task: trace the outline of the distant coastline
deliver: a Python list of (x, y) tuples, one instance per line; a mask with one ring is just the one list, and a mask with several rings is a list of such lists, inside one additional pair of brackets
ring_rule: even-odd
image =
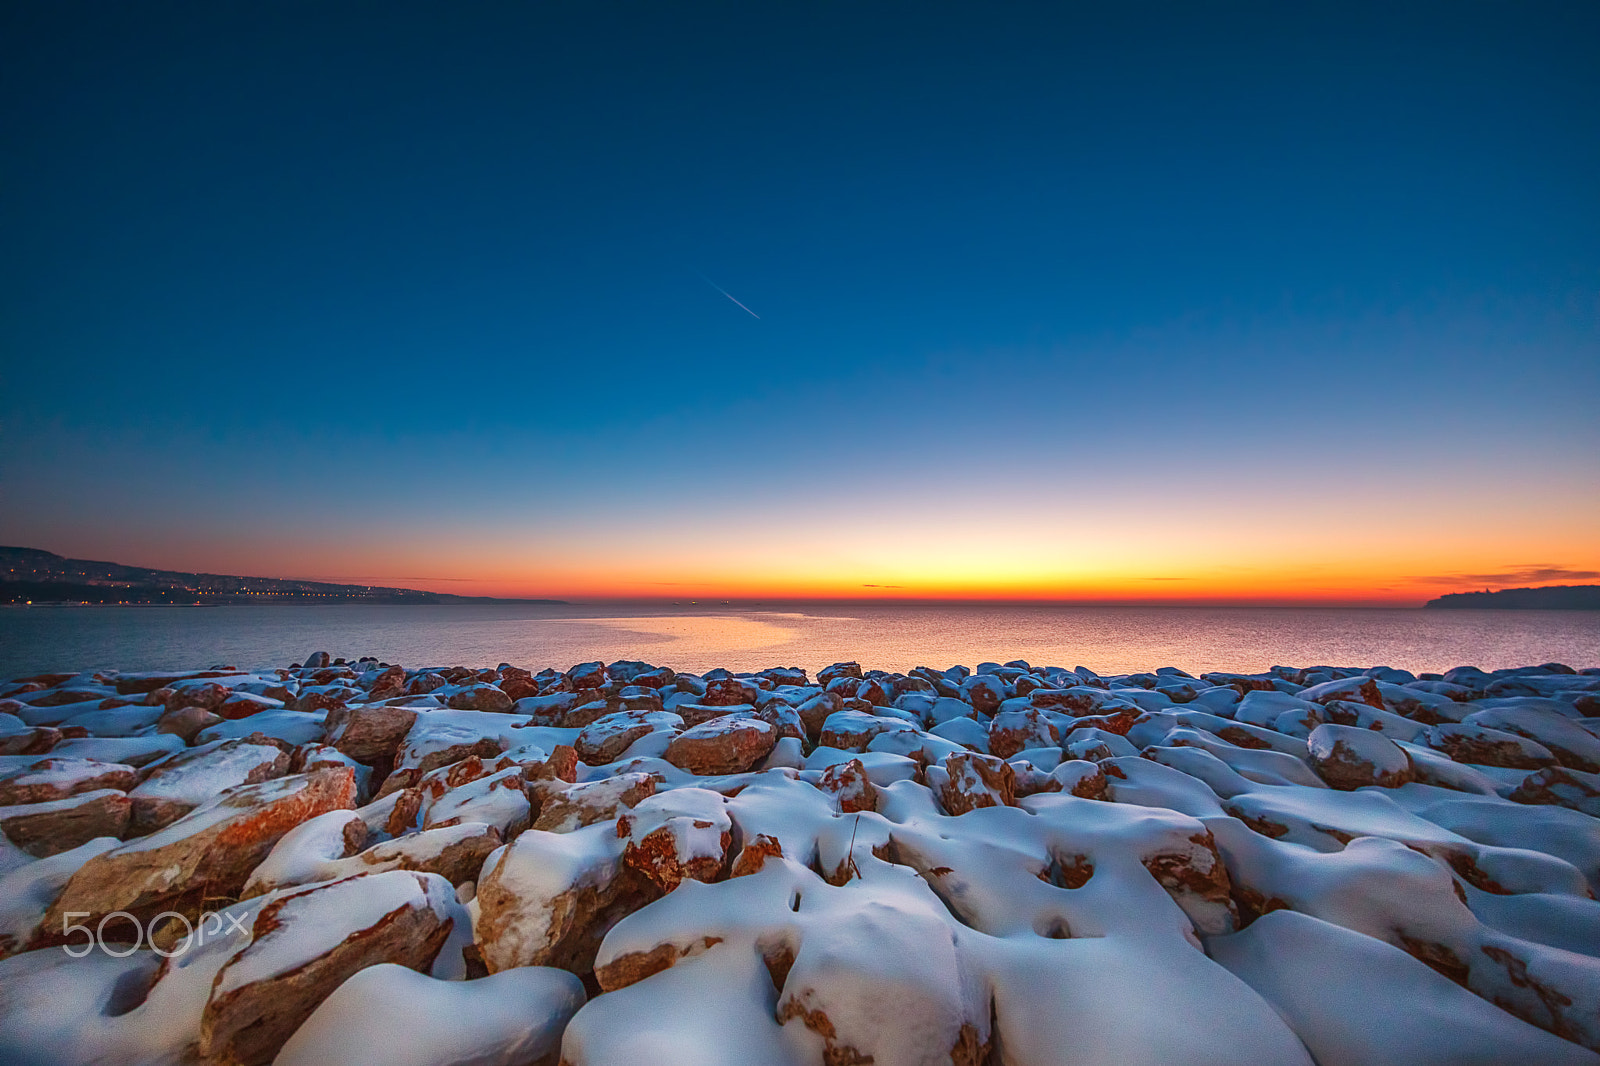
[(307, 604), (523, 604), (566, 605), (564, 600), (465, 596), (402, 588), (158, 570), (109, 562), (70, 559), (39, 549), (0, 546), (0, 606), (158, 606)]
[(1503, 609), (1586, 610), (1600, 610), (1600, 584), (1506, 589), (1491, 591), (1452, 593), (1428, 601), (1424, 606), (1430, 609)]

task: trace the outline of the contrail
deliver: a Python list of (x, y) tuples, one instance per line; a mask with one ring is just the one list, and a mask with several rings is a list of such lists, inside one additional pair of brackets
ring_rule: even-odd
[(760, 316), (753, 311), (732, 295), (705, 275), (697, 270), (693, 271), (700, 276), (710, 286), (758, 320), (760, 320)]

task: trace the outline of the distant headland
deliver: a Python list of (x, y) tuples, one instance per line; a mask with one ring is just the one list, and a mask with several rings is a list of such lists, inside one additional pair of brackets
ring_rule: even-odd
[(1533, 609), (1600, 610), (1600, 585), (1570, 585), (1447, 594), (1427, 602), (1425, 608), (1458, 609)]
[(106, 562), (70, 559), (39, 549), (0, 546), (0, 604), (174, 605), (273, 604), (563, 604), (568, 601), (553, 599), (510, 599), (464, 596), (409, 589), (283, 579), (166, 571)]

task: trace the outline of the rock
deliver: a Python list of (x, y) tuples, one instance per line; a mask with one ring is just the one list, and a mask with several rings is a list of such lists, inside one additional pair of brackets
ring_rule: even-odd
[(285, 894), (262, 906), (255, 919), (250, 943), (232, 956), (219, 971), (201, 1018), (198, 1052), (210, 1061), (252, 1066), (269, 1063), (286, 1041), (328, 995), (354, 973), (377, 963), (393, 963), (422, 971), (432, 965), (461, 914), (450, 884), (434, 875), (399, 871), (361, 876)]
[(7, 756), (42, 755), (51, 751), (62, 740), (62, 734), (59, 729), (47, 726), (23, 727), (17, 731), (0, 735), (0, 757)]
[(1428, 728), (1422, 738), (1427, 746), (1446, 753), (1454, 761), (1476, 765), (1535, 770), (1554, 765), (1558, 762), (1548, 748), (1528, 738), (1479, 725), (1463, 724), (1445, 724)]
[(0, 829), (11, 842), (29, 854), (40, 858), (71, 850), (97, 838), (122, 836), (126, 833), (132, 805), (127, 795), (120, 791), (107, 789), (75, 794), (62, 799), (37, 803), (0, 807)]
[(728, 677), (708, 681), (706, 691), (700, 702), (705, 705), (714, 707), (721, 706), (755, 705), (762, 694), (761, 686), (753, 680), (736, 677)]
[(730, 878), (736, 878), (760, 872), (768, 859), (784, 857), (781, 844), (776, 838), (766, 834), (756, 834), (741, 848), (730, 873)]
[(834, 693), (820, 692), (800, 702), (796, 709), (797, 713), (801, 719), (807, 738), (815, 739), (819, 737), (827, 718), (842, 709), (842, 700)]
[(195, 737), (203, 730), (221, 722), (225, 719), (216, 713), (198, 706), (189, 706), (167, 711), (161, 716), (157, 723), (157, 732), (180, 736), (186, 743), (192, 743)]
[[(91, 926), (113, 912), (124, 911), (142, 922), (168, 909), (197, 914), (208, 898), (236, 897), (249, 875), (285, 833), (307, 819), (331, 810), (351, 807), (354, 797), (354, 774), (347, 769), (322, 771), (233, 788), (153, 835), (129, 843), (91, 859), (73, 877), (45, 920), (46, 930), (61, 930), (65, 913), (87, 914)], [(107, 924), (105, 935), (112, 938), (122, 930), (120, 925)]]
[(81, 793), (110, 789), (125, 791), (134, 787), (137, 781), (134, 769), (126, 764), (105, 763), (96, 760), (56, 756), (29, 762), (23, 766), (0, 774), (0, 806), (43, 803), (64, 799)]
[(422, 1066), (556, 1063), (567, 1023), (585, 1000), (583, 985), (575, 975), (549, 967), (523, 967), (465, 982), (439, 980), (401, 966), (381, 964), (363, 969), (341, 984), (292, 1036), (274, 1061), (274, 1066)]
[(623, 843), (612, 824), (600, 823), (569, 833), (526, 832), (491, 859), (478, 883), (476, 937), (486, 967), (492, 974), (521, 966), (556, 966), (581, 975), (592, 971), (601, 941), (618, 920), (660, 895), (655, 885), (636, 870), (621, 863)]
[(1366, 786), (1397, 788), (1414, 779), (1410, 757), (1390, 739), (1373, 730), (1334, 724), (1323, 724), (1312, 731), (1307, 742), (1312, 766), (1330, 787), (1347, 791)]
[(960, 691), (979, 713), (992, 714), (1008, 696), (1004, 680), (991, 674), (980, 673), (966, 679), (960, 684)]
[(234, 786), (253, 784), (283, 776), (288, 771), (289, 757), (275, 746), (240, 739), (214, 742), (176, 754), (152, 765), (144, 780), (128, 794), (133, 804), (130, 831), (135, 835), (144, 835), (170, 824), (207, 800)]
[(684, 787), (647, 797), (617, 820), (617, 836), (626, 840), (622, 862), (643, 874), (665, 892), (671, 892), (684, 880), (714, 881), (725, 867), (732, 840), (732, 822), (727, 812), (724, 796), (708, 790)]
[(233, 689), (213, 681), (193, 679), (176, 681), (169, 689), (165, 702), (168, 711), (191, 707), (198, 707), (204, 710), (215, 712), (231, 694)]
[(616, 759), (637, 740), (660, 728), (681, 726), (684, 720), (676, 713), (660, 711), (621, 711), (598, 718), (582, 729), (573, 745), (580, 759), (590, 766), (604, 765)]
[(825, 688), (835, 680), (841, 677), (846, 677), (860, 679), (863, 675), (861, 665), (857, 662), (852, 661), (833, 664), (819, 671), (817, 677), (817, 683)]
[(877, 793), (860, 759), (852, 759), (843, 763), (835, 763), (824, 770), (816, 786), (821, 790), (835, 797), (841, 813), (855, 813), (863, 811), (875, 811), (877, 806)]
[(916, 729), (911, 723), (898, 718), (884, 717), (856, 710), (841, 710), (829, 716), (823, 725), (820, 734), (819, 745), (857, 753), (864, 752), (875, 737), (883, 733)]
[(540, 831), (564, 833), (603, 821), (614, 820), (621, 809), (633, 807), (656, 792), (658, 782), (652, 775), (644, 773), (623, 773), (606, 779), (555, 789), (537, 790), (543, 801), (532, 828)]
[(251, 693), (235, 692), (219, 706), (210, 709), (221, 719), (236, 720), (266, 711), (283, 709), (288, 701), (268, 697)]
[(1590, 774), (1561, 767), (1548, 767), (1530, 774), (1507, 798), (1517, 803), (1559, 805), (1600, 819), (1600, 774)]
[(423, 806), (422, 829), (432, 829), (467, 822), (482, 822), (495, 826), (506, 839), (511, 839), (526, 829), (531, 822), (532, 810), (520, 767), (511, 767), (476, 779), (452, 789)]
[(569, 683), (574, 690), (598, 689), (604, 686), (607, 680), (606, 670), (603, 663), (597, 661), (575, 665), (566, 674)]
[(449, 697), (448, 706), (453, 709), (470, 710), (492, 713), (512, 714), (515, 709), (514, 701), (506, 692), (492, 684), (477, 684), (456, 692)]
[(743, 772), (753, 767), (771, 751), (777, 739), (776, 730), (768, 723), (759, 719), (722, 717), (692, 728), (674, 738), (668, 746), (664, 758), (671, 764), (696, 775), (716, 775)]
[(1030, 707), (1025, 709), (1001, 710), (991, 721), (989, 727), (989, 749), (992, 754), (1005, 760), (1028, 747), (1058, 747), (1061, 741), (1060, 730), (1038, 710)]
[[(939, 786), (939, 798), (947, 814), (957, 816), (977, 808), (996, 806), (1015, 806), (1015, 776), (1012, 767), (1004, 761), (993, 756), (969, 752), (953, 754), (946, 757), (943, 768), (944, 777)], [(934, 784), (932, 772), (930, 768), (930, 785)]]

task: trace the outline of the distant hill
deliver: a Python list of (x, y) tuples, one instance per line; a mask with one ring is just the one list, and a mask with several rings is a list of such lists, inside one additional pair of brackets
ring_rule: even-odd
[(1428, 608), (1455, 609), (1459, 608), (1600, 610), (1600, 584), (1509, 589), (1448, 594), (1429, 601), (1424, 606)]
[(157, 570), (107, 562), (69, 559), (38, 549), (0, 546), (0, 604), (322, 604), (345, 603), (399, 604), (483, 604), (488, 603), (563, 604), (562, 600), (471, 597), (399, 588)]

